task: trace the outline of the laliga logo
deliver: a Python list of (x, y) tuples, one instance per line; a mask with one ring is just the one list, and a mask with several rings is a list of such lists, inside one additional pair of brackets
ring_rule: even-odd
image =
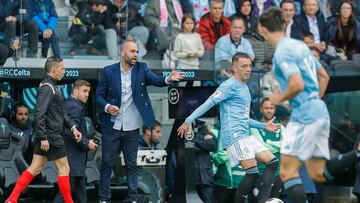
[(189, 141), (192, 141), (194, 137), (194, 131), (190, 130), (192, 131), (187, 132), (185, 135), (185, 139)]

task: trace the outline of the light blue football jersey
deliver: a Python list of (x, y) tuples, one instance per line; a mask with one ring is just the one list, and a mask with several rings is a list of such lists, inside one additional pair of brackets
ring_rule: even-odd
[(304, 82), (304, 90), (290, 100), (290, 103), (292, 110), (290, 121), (302, 123), (310, 123), (318, 119), (324, 118), (329, 119), (329, 114), (326, 105), (319, 97), (319, 88), (317, 71), (321, 66), (319, 62), (312, 54), (306, 44), (301, 41), (285, 37), (278, 42), (273, 59), (273, 70), (275, 77), (278, 81), (282, 92), (286, 91), (288, 84), (288, 78), (296, 73), (300, 73)]

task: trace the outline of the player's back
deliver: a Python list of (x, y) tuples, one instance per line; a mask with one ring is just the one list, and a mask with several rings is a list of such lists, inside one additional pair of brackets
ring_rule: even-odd
[(293, 109), (291, 120), (304, 123), (309, 123), (319, 118), (328, 118), (328, 112), (325, 104), (319, 97), (319, 87), (317, 71), (321, 66), (319, 62), (312, 54), (306, 44), (301, 41), (289, 38), (284, 38), (279, 41), (274, 54), (274, 74), (280, 85), (281, 91), (284, 92), (288, 87), (288, 78), (296, 73), (300, 73), (304, 83), (304, 90), (293, 98), (291, 99), (290, 103)]

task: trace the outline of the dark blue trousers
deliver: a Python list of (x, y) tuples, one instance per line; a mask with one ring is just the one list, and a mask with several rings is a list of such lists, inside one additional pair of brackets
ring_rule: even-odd
[(137, 201), (138, 179), (138, 170), (136, 160), (137, 160), (137, 156), (139, 137), (139, 129), (134, 130), (130, 131), (119, 131), (113, 129), (111, 134), (102, 134), (102, 161), (100, 175), (99, 198), (102, 201), (111, 200), (111, 192), (110, 187), (111, 179), (111, 175), (116, 158), (119, 154), (119, 152), (123, 151), (126, 167), (126, 174), (127, 178), (128, 190), (129, 201)]

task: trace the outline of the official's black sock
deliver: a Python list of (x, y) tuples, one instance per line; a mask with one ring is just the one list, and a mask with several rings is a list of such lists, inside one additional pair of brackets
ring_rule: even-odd
[(251, 188), (256, 184), (258, 177), (258, 169), (257, 165), (246, 170), (246, 173), (239, 186), (236, 192), (235, 203), (242, 203), (246, 200)]
[(279, 162), (277, 158), (274, 158), (266, 164), (266, 168), (260, 182), (259, 195), (258, 197), (259, 203), (263, 203), (270, 198), (271, 191), (272, 189), (272, 185), (274, 181), (275, 175)]
[(304, 190), (301, 179), (298, 177), (296, 178), (290, 179), (284, 182), (284, 187), (286, 191), (287, 195), (289, 199), (292, 203), (306, 203), (307, 201), (307, 197), (304, 191)]
[(335, 158), (328, 161), (325, 166), (324, 170), (323, 175), (327, 181), (333, 181), (336, 177), (341, 175), (345, 173), (350, 169), (348, 168), (354, 167), (358, 158), (357, 155), (357, 149), (352, 151), (345, 154), (341, 154), (336, 157)]

